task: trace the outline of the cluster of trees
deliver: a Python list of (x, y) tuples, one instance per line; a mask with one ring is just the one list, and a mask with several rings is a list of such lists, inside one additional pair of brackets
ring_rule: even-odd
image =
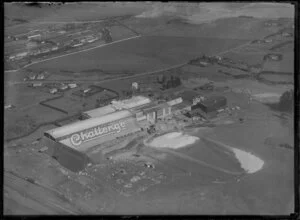
[(103, 28), (101, 32), (102, 32), (102, 39), (105, 40), (106, 43), (108, 43), (112, 42), (112, 38), (110, 32), (107, 28)]
[(288, 111), (292, 112), (293, 111), (294, 103), (294, 90), (292, 89), (290, 90), (285, 92), (281, 95), (280, 100), (278, 104), (278, 106), (279, 110), (284, 111)]
[(161, 84), (163, 89), (166, 89), (175, 88), (181, 85), (182, 83), (180, 77), (176, 76), (173, 76), (173, 75), (170, 77), (169, 78), (164, 75), (162, 76), (158, 76), (157, 78), (157, 82)]

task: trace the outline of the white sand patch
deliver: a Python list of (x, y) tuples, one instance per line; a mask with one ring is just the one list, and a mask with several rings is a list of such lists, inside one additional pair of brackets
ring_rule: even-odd
[(180, 132), (172, 132), (158, 137), (153, 140), (149, 145), (152, 147), (161, 148), (168, 148), (177, 149), (195, 143), (200, 138), (193, 136), (191, 136), (183, 134)]
[(243, 151), (239, 149), (231, 147), (231, 148), (234, 153), (236, 157), (239, 161), (241, 165), (242, 168), (248, 173), (254, 173), (261, 169), (262, 169), (263, 165), (264, 165), (264, 161), (259, 158), (248, 152)]

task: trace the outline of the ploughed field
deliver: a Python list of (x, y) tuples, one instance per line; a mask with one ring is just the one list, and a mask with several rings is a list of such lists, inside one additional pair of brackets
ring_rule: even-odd
[(179, 37), (163, 36), (145, 36), (143, 37), (137, 38), (98, 48), (92, 50), (39, 63), (27, 68), (33, 71), (46, 70), (52, 71), (53, 73), (58, 72), (62, 69), (65, 71), (87, 71), (91, 69), (100, 69), (104, 71), (120, 73), (120, 72), (139, 73), (158, 70), (164, 68), (186, 62), (193, 58), (197, 57), (203, 54), (212, 55), (238, 46), (247, 42), (246, 40), (212, 38)]

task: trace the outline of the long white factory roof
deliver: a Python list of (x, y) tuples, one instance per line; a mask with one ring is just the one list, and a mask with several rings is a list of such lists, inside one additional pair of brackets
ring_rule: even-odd
[(56, 139), (67, 135), (81, 131), (90, 128), (103, 124), (118, 120), (124, 118), (131, 116), (133, 116), (131, 112), (127, 110), (121, 110), (123, 111), (119, 111), (100, 117), (92, 118), (81, 121), (80, 121), (73, 123), (57, 128), (46, 131), (46, 133), (50, 134), (52, 137)]
[(148, 98), (143, 96), (135, 96), (130, 99), (123, 100), (119, 101), (112, 101), (112, 105), (116, 108), (128, 109), (143, 105), (151, 102), (152, 101)]
[(83, 112), (83, 114), (87, 115), (92, 118), (95, 117), (100, 117), (114, 112), (118, 110), (127, 109), (131, 109), (136, 107), (145, 105), (146, 104), (151, 103), (151, 101), (149, 98), (142, 96), (134, 96), (133, 98), (117, 101), (112, 101), (112, 104), (102, 107), (94, 109), (89, 111)]
[(101, 117), (101, 116), (115, 112), (116, 110), (112, 105), (108, 105), (106, 106), (94, 109), (89, 111), (84, 112), (82, 113), (87, 115), (88, 115), (88, 116), (93, 118), (94, 117)]

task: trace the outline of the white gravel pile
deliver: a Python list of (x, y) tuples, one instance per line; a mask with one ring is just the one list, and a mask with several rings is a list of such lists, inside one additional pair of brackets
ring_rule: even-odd
[(264, 162), (264, 161), (259, 158), (248, 152), (243, 151), (239, 149), (230, 147), (234, 153), (236, 157), (239, 161), (241, 165), (242, 168), (248, 173), (254, 173), (258, 171), (263, 168)]
[(180, 132), (172, 132), (158, 137), (153, 140), (149, 145), (152, 147), (161, 148), (168, 148), (177, 149), (195, 143), (200, 138), (193, 136), (191, 136), (183, 134)]

